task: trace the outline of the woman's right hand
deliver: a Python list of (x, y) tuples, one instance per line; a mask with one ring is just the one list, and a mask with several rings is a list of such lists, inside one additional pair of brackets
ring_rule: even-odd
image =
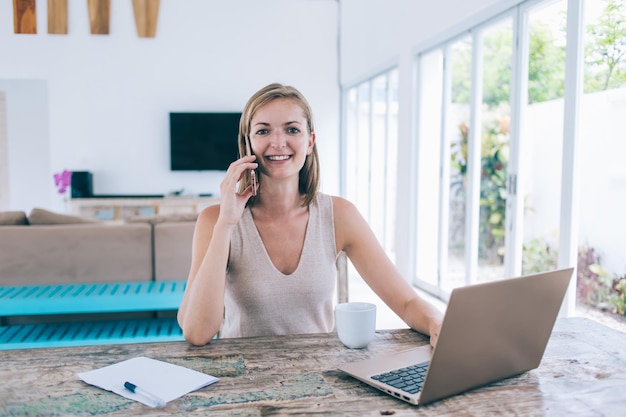
[(251, 185), (245, 189), (242, 193), (237, 193), (237, 184), (242, 178), (246, 170), (255, 169), (259, 166), (256, 161), (256, 155), (245, 156), (231, 163), (220, 186), (220, 209), (218, 222), (223, 222), (229, 224), (234, 224), (238, 222), (249, 198), (253, 195), (254, 191)]

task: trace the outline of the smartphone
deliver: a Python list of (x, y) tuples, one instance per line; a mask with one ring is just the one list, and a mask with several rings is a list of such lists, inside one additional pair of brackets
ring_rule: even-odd
[[(257, 194), (258, 186), (258, 182), (256, 176), (256, 172), (253, 168), (250, 171), (250, 176), (253, 189), (253, 195), (256, 196)], [(252, 156), (250, 140), (249, 135), (246, 139), (246, 152), (247, 156)]]

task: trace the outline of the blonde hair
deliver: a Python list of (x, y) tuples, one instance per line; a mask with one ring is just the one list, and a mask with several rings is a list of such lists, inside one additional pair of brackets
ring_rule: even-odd
[[(307, 122), (308, 134), (314, 133), (313, 115), (311, 107), (305, 97), (295, 88), (277, 83), (273, 83), (266, 86), (255, 93), (248, 101), (242, 113), (239, 126), (238, 142), (239, 154), (240, 158), (246, 155), (246, 143), (250, 134), (250, 124), (253, 117), (257, 110), (264, 105), (276, 99), (289, 99), (294, 101), (302, 110)], [(311, 154), (307, 156), (303, 167), (300, 171), (299, 178), (299, 192), (305, 196), (303, 206), (308, 206), (316, 197), (319, 187), (320, 170), (319, 165), (319, 159), (316, 144), (314, 144)], [(244, 191), (251, 183), (250, 171), (246, 171), (242, 180), (239, 184), (239, 192)], [(259, 193), (257, 196), (252, 196), (248, 201), (248, 205), (253, 206), (259, 197)], [(262, 180), (262, 176), (257, 174), (257, 179), (260, 185)]]

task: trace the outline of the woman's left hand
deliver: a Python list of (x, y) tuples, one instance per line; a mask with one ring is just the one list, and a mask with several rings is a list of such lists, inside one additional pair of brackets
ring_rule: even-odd
[(441, 324), (442, 324), (440, 320), (431, 319), (429, 326), (430, 341), (430, 345), (434, 348), (436, 346), (441, 328)]

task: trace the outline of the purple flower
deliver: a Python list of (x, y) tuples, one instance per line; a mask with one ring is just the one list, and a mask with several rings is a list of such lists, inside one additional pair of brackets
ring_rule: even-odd
[(72, 172), (64, 169), (61, 173), (57, 173), (53, 174), (55, 185), (58, 189), (58, 194), (64, 194), (67, 190), (67, 189), (71, 184), (71, 180)]

